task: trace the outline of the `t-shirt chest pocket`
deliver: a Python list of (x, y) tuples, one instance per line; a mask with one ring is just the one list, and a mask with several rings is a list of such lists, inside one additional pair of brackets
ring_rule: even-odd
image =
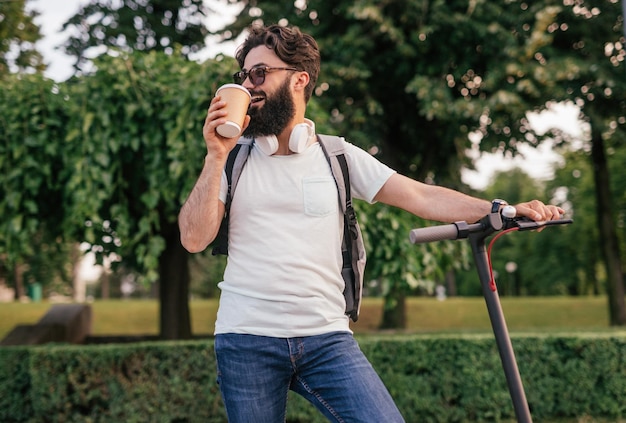
[(303, 186), (304, 208), (305, 214), (311, 216), (325, 216), (337, 210), (338, 206), (338, 196), (336, 184), (332, 177), (308, 177), (303, 179)]

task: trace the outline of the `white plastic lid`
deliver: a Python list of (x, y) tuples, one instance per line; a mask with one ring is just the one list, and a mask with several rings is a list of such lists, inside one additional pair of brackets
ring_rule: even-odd
[(218, 94), (220, 90), (227, 88), (233, 88), (238, 89), (246, 93), (251, 97), (251, 95), (249, 91), (244, 87), (241, 85), (232, 83), (228, 83), (223, 85), (218, 88), (215, 94), (217, 95)]

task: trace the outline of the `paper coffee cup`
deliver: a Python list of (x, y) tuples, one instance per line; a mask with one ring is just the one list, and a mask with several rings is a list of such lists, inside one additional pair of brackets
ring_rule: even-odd
[(227, 122), (221, 125), (216, 128), (217, 132), (222, 136), (226, 138), (233, 138), (239, 136), (242, 131), (243, 124), (246, 116), (251, 99), (251, 96), (248, 90), (242, 86), (237, 84), (225, 84), (216, 91), (216, 95), (221, 96), (221, 100), (226, 103), (227, 117), (226, 115)]

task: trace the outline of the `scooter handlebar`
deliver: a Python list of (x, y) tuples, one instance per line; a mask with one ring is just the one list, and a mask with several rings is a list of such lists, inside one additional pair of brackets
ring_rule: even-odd
[(409, 237), (412, 244), (425, 243), (446, 240), (455, 240), (463, 238), (467, 238), (470, 233), (478, 231), (483, 228), (483, 224), (479, 223), (469, 224), (463, 220), (452, 224), (434, 226), (414, 229), (410, 231)]
[(470, 233), (484, 231), (488, 222), (492, 229), (499, 230), (503, 229), (516, 228), (521, 231), (538, 229), (544, 226), (560, 225), (573, 223), (572, 219), (564, 219), (545, 221), (533, 221), (526, 218), (504, 218), (504, 225), (498, 216), (497, 221), (487, 219), (494, 214), (485, 217), (481, 222), (470, 224), (464, 221), (456, 222), (452, 224), (440, 225), (415, 229), (411, 230), (409, 236), (411, 243), (415, 244), (420, 243), (426, 243), (447, 240), (455, 240), (463, 238), (467, 238)]
[(425, 243), (444, 240), (453, 240), (457, 239), (459, 230), (455, 224), (450, 224), (446, 225), (441, 225), (410, 230), (410, 240), (412, 244)]

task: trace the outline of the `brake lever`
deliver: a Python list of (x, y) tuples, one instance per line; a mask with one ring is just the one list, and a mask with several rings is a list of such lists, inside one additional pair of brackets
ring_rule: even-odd
[(545, 221), (535, 221), (530, 219), (526, 217), (514, 218), (508, 218), (504, 217), (503, 220), (503, 229), (509, 229), (516, 228), (520, 231), (530, 230), (534, 230), (542, 227), (549, 226), (568, 224), (572, 224), (574, 220), (570, 219), (549, 220)]

